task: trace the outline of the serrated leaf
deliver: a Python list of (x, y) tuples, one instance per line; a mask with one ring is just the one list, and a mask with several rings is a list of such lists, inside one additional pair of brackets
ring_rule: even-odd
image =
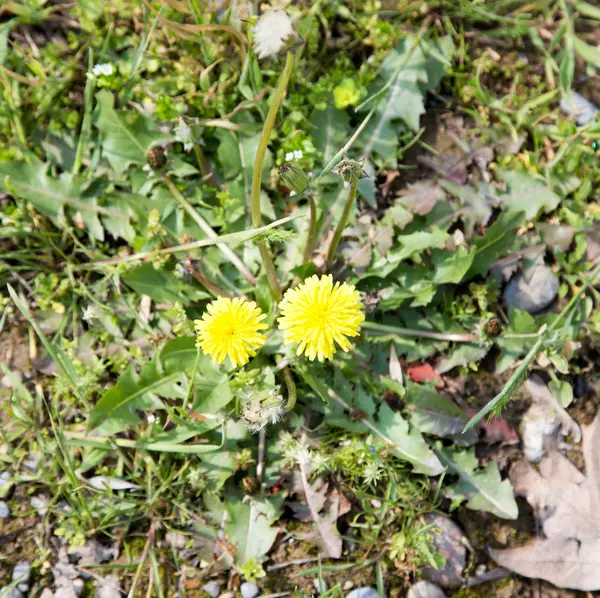
[(468, 500), (466, 506), (471, 509), (489, 512), (503, 519), (516, 519), (518, 515), (518, 507), (514, 497), (513, 489), (508, 479), (502, 480), (496, 462), (492, 460), (485, 469), (480, 469), (474, 450), (451, 452), (440, 444), (436, 444), (436, 452), (442, 462), (447, 467), (449, 472), (459, 476), (459, 482), (446, 488), (447, 493), (454, 498), (462, 497)]
[(451, 237), (448, 233), (440, 229), (435, 229), (431, 232), (417, 232), (405, 235), (401, 235), (397, 237), (398, 246), (388, 252), (387, 259), (390, 263), (397, 263), (424, 250), (442, 247)]
[(130, 164), (146, 164), (146, 155), (152, 145), (172, 140), (172, 136), (161, 132), (156, 123), (151, 118), (136, 115), (133, 121), (129, 122), (130, 112), (115, 110), (114, 105), (115, 96), (107, 90), (101, 90), (96, 94), (97, 110), (94, 124), (99, 129), (102, 139), (101, 145), (103, 154), (107, 159), (113, 169), (118, 173), (123, 173)]
[(516, 239), (514, 234), (516, 227), (523, 222), (524, 216), (522, 211), (517, 211), (510, 213), (506, 212), (501, 214), (497, 221), (490, 227), (486, 230), (485, 235), (473, 238), (473, 243), (477, 249), (473, 263), (466, 276), (467, 280), (478, 275), (485, 275), (493, 263), (494, 263), (513, 247)]
[(497, 176), (507, 184), (507, 193), (501, 197), (508, 211), (515, 212), (524, 211), (527, 219), (532, 221), (540, 212), (547, 213), (552, 211), (560, 204), (560, 198), (549, 188), (542, 182), (537, 180), (527, 173), (523, 171), (510, 170), (504, 169), (497, 169)]
[(251, 559), (261, 562), (272, 547), (278, 533), (278, 528), (273, 526), (280, 514), (280, 501), (277, 497), (261, 499), (251, 498), (248, 502), (234, 501), (229, 501), (226, 507), (229, 516), (224, 528), (229, 541), (236, 546), (236, 565), (241, 566)]
[(116, 384), (105, 393), (91, 411), (88, 425), (90, 429), (96, 428), (102, 424), (107, 423), (107, 428), (114, 434), (116, 429), (123, 430), (129, 425), (134, 426), (140, 424), (140, 417), (134, 410), (154, 409), (162, 407), (162, 403), (152, 396), (156, 394), (171, 397), (184, 398), (187, 387), (187, 378), (179, 371), (171, 372), (157, 368), (157, 361), (153, 360), (142, 367), (141, 371), (138, 375), (133, 366), (129, 367), (119, 378)]
[(395, 456), (412, 464), (416, 472), (431, 476), (438, 475), (444, 471), (444, 467), (438, 458), (425, 441), (420, 432), (416, 429), (409, 430), (409, 424), (404, 420), (399, 412), (393, 411), (385, 401), (379, 408), (378, 421), (368, 420), (370, 423), (369, 428), (389, 444), (389, 448)]
[(431, 255), (433, 267), (433, 273), (432, 282), (436, 284), (445, 284), (449, 283), (456, 284), (460, 283), (472, 265), (475, 255), (475, 250), (470, 250), (460, 245), (454, 252), (438, 250), (433, 250)]
[(449, 66), (449, 60), (453, 51), (452, 39), (448, 36), (434, 42), (421, 41), (402, 69), (398, 70), (415, 41), (414, 36), (408, 36), (397, 45), (383, 61), (379, 80), (381, 88), (394, 78), (389, 88), (380, 100), (375, 114), (359, 138), (362, 145), (362, 156), (369, 157), (374, 151), (388, 161), (394, 156), (397, 143), (392, 120), (401, 119), (413, 130), (418, 131), (420, 116), (425, 112), (424, 97), (426, 92), (436, 87)]
[(477, 439), (477, 433), (475, 429), (470, 429), (467, 433), (461, 434), (469, 419), (468, 415), (456, 405), (449, 400), (442, 399), (435, 389), (429, 386), (409, 383), (404, 401), (406, 410), (410, 415), (410, 421), (420, 432), (437, 436), (455, 438), (463, 444), (473, 444)]

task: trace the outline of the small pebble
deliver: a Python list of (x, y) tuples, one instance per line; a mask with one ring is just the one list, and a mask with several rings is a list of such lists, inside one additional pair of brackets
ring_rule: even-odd
[(576, 123), (580, 126), (587, 125), (590, 121), (594, 120), (598, 112), (598, 108), (586, 98), (577, 92), (572, 91), (567, 99), (561, 99), (560, 104), (561, 110), (569, 115), (574, 114), (576, 119)]
[(407, 595), (407, 598), (446, 598), (446, 595), (444, 593), (439, 587), (432, 583), (427, 581), (421, 581), (411, 587)]
[(9, 518), (11, 514), (10, 509), (5, 501), (0, 501), (0, 519), (4, 519)]
[(27, 592), (29, 586), (29, 582), (31, 571), (31, 567), (29, 561), (19, 561), (13, 570), (12, 575), (12, 581), (19, 581), (17, 588), (22, 592)]
[(54, 592), (50, 589), (48, 588), (44, 588), (44, 589), (40, 595), (39, 598), (54, 598)]
[(379, 594), (377, 590), (371, 587), (360, 587), (362, 588), (357, 588), (353, 590), (348, 594), (346, 598), (379, 598)]
[(38, 452), (32, 454), (23, 460), (22, 465), (31, 471), (36, 472), (39, 468), (41, 458), (41, 454)]
[(260, 591), (257, 585), (251, 582), (246, 582), (241, 585), (240, 590), (243, 598), (255, 598), (259, 595)]
[(203, 591), (207, 593), (211, 598), (218, 598), (221, 592), (220, 585), (215, 581), (210, 581), (202, 587)]
[(77, 578), (73, 580), (73, 587), (77, 596), (81, 595), (82, 592), (84, 588), (85, 583), (83, 579), (79, 578)]
[(218, 597), (221, 598), (235, 598), (235, 593), (233, 592), (225, 592)]
[(0, 588), (0, 596), (2, 596), (2, 598), (23, 598), (23, 594), (18, 588), (14, 587), (9, 590), (8, 587), (2, 587), (4, 588)]
[(31, 497), (30, 502), (31, 506), (37, 511), (38, 515), (43, 516), (48, 512), (48, 506), (49, 500), (46, 496), (42, 495), (39, 495)]
[(504, 300), (506, 304), (515, 308), (534, 314), (546, 308), (555, 300), (559, 287), (559, 282), (557, 277), (548, 267), (543, 264), (539, 264), (527, 271), (519, 274), (510, 281), (504, 292)]

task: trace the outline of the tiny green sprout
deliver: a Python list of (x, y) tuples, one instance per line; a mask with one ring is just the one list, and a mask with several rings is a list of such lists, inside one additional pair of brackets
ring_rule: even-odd
[(365, 159), (357, 160), (353, 160), (346, 158), (340, 162), (332, 172), (339, 175), (343, 179), (345, 187), (354, 181), (369, 177), (367, 173), (363, 168)]
[(283, 184), (297, 194), (310, 194), (310, 180), (301, 167), (296, 162), (284, 162), (279, 167), (279, 173)]
[(243, 565), (237, 567), (238, 573), (243, 576), (246, 580), (250, 582), (254, 582), (258, 579), (263, 578), (267, 575), (264, 569), (261, 564), (256, 562), (255, 558), (251, 558)]

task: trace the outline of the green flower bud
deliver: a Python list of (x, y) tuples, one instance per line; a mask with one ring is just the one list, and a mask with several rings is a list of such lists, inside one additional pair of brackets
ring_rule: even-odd
[(354, 181), (369, 177), (367, 173), (363, 168), (365, 159), (357, 160), (353, 160), (346, 158), (339, 162), (336, 168), (331, 171), (335, 174), (338, 174), (343, 180), (346, 186)]
[(309, 183), (310, 185), (310, 180), (301, 167), (296, 162), (284, 162), (279, 167), (279, 174), (284, 185), (293, 191), (298, 194), (310, 194)]

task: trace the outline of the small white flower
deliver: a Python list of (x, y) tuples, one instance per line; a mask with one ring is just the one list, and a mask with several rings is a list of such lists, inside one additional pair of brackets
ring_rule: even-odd
[(303, 156), (303, 154), (302, 150), (295, 150), (293, 153), (293, 155), (296, 160), (300, 160)]
[(156, 422), (156, 416), (153, 414), (149, 414), (147, 417), (147, 422), (150, 424), (152, 424)]
[(114, 68), (112, 64), (108, 63), (101, 64), (97, 64), (93, 67), (92, 72), (95, 77), (101, 76), (111, 76), (114, 72)]
[(184, 144), (184, 151), (189, 152), (193, 148), (192, 133), (191, 128), (187, 125), (183, 119), (180, 119), (179, 124), (175, 127), (174, 131), (176, 140)]
[(288, 38), (296, 35), (293, 26), (291, 17), (284, 10), (269, 10), (260, 17), (253, 28), (253, 34), (256, 45), (256, 51), (260, 59), (272, 57), (278, 54), (284, 47)]
[(288, 162), (293, 160), (294, 158), (294, 152), (287, 152), (285, 156), (285, 160), (288, 161)]

